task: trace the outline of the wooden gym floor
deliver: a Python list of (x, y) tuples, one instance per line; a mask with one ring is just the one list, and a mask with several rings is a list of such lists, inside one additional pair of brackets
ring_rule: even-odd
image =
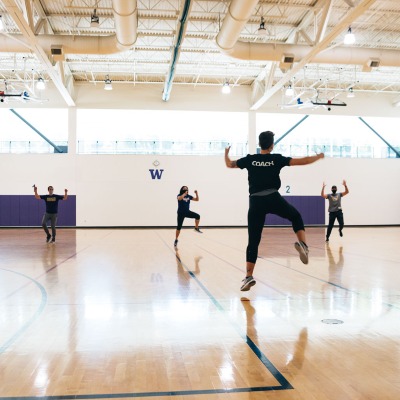
[(175, 230), (58, 229), (57, 244), (46, 244), (42, 229), (1, 229), (0, 237), (0, 399), (82, 399), (243, 400), (273, 399), (278, 400), (392, 400), (400, 397), (400, 228), (345, 228), (343, 239), (334, 228), (329, 245), (324, 242), (324, 228), (307, 228), (310, 263), (303, 266), (293, 245), (295, 237), (290, 228), (265, 228), (254, 276), (258, 283), (248, 292), (239, 291), (245, 272), (246, 229), (204, 229), (203, 235), (186, 228), (182, 231), (177, 252), (173, 247)]

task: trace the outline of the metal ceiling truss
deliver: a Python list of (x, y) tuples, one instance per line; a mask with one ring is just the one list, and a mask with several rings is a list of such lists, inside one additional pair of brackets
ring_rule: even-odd
[[(399, 68), (381, 66), (367, 72), (362, 72), (362, 66), (312, 64), (312, 56), (325, 49), (340, 46), (350, 23), (357, 36), (356, 47), (400, 50), (400, 2), (387, 0), (376, 1), (372, 0), (260, 0), (240, 34), (239, 40), (251, 43), (271, 43), (305, 45), (309, 47), (308, 55), (285, 72), (281, 70), (278, 63), (269, 60), (257, 61), (234, 59), (222, 53), (215, 41), (230, 4), (231, 0), (192, 0), (191, 10), (187, 20), (186, 31), (180, 47), (180, 57), (175, 69), (174, 84), (212, 85), (222, 84), (227, 75), (231, 83), (238, 85), (253, 85), (253, 109), (257, 108), (291, 81), (298, 92), (310, 87), (317, 87), (321, 85), (320, 79), (333, 90), (339, 91), (351, 84), (355, 91), (397, 93), (400, 89)], [(0, 53), (0, 78), (19, 82), (27, 69), (31, 69), (52, 80), (67, 104), (73, 105), (73, 82), (97, 82), (107, 75), (114, 81), (132, 83), (164, 83), (171, 59), (171, 51), (177, 32), (177, 20), (183, 0), (137, 0), (138, 20), (137, 40), (131, 50), (109, 55), (79, 54), (65, 54), (65, 61), (50, 60), (48, 52), (38, 44), (37, 35), (43, 34), (76, 36), (109, 36), (115, 34), (115, 24), (111, 0), (73, 0), (58, 2), (47, 0), (0, 0), (0, 12), (6, 25), (6, 32), (0, 35), (0, 51), (2, 36), (16, 38), (19, 33), (28, 44), (27, 53)], [(90, 27), (90, 17), (95, 5), (101, 24), (96, 28)], [(261, 16), (265, 19), (268, 36), (257, 36)]]

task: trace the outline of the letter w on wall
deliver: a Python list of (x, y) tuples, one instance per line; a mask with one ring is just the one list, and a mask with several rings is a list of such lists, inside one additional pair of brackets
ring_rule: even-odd
[(159, 169), (153, 170), (155, 169), (149, 169), (151, 176), (151, 177), (153, 180), (156, 179), (161, 179), (163, 171), (164, 171), (163, 169), (157, 170)]

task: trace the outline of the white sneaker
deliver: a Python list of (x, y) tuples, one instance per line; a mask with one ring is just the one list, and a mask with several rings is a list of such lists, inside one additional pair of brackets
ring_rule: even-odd
[(249, 291), (251, 287), (255, 285), (256, 283), (256, 282), (252, 276), (248, 277), (247, 277), (242, 281), (243, 283), (240, 289), (242, 291)]
[(298, 251), (300, 259), (304, 264), (308, 264), (308, 255), (309, 251), (307, 246), (304, 243), (300, 242), (296, 242), (294, 245), (296, 250)]

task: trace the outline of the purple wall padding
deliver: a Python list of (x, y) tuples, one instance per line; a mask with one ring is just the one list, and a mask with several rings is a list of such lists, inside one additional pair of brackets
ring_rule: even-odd
[[(302, 216), (305, 225), (325, 225), (325, 199), (320, 196), (283, 196), (286, 200), (298, 210)], [(291, 222), (287, 220), (272, 214), (267, 214), (265, 221), (265, 225), (291, 225)]]
[[(40, 226), (45, 210), (45, 204), (44, 200), (38, 200), (32, 195), (0, 195), (0, 226)], [(57, 226), (76, 226), (76, 196), (69, 195), (67, 201), (59, 201)]]

